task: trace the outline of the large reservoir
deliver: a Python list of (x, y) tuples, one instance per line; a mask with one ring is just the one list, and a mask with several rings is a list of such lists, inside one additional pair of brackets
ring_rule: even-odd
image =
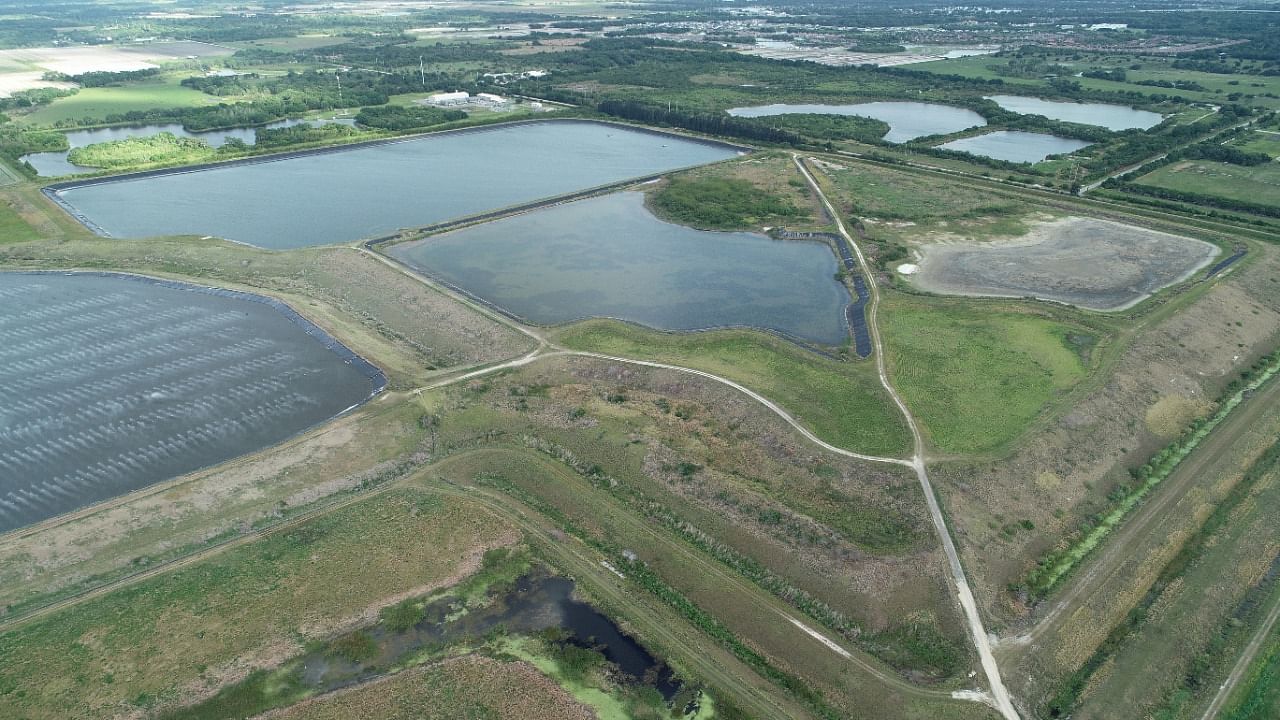
[(278, 443), (367, 399), (384, 384), (381, 374), (283, 306), (259, 297), (123, 276), (0, 273), (0, 532), (11, 530)]
[(849, 293), (834, 277), (839, 265), (829, 246), (816, 241), (780, 241), (755, 233), (708, 232), (663, 222), (646, 210), (643, 193), (624, 192), (561, 205), (391, 247), (388, 253), (417, 269), (522, 318), (543, 324), (556, 324), (588, 317), (613, 317), (664, 330), (692, 330), (729, 326), (747, 326), (772, 330), (816, 343), (839, 345), (849, 338), (842, 310), (850, 301)]
[(357, 240), (603, 185), (729, 158), (738, 152), (730, 147), (609, 124), (581, 121), (545, 121), (426, 136), (402, 141), (198, 170), (146, 175), (66, 187), (57, 191), (63, 202), (111, 237), (130, 238), (180, 234), (211, 235), (276, 250)]

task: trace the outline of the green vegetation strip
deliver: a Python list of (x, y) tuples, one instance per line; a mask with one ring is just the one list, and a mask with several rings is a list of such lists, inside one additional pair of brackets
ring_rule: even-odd
[(1122, 488), (1112, 496), (1116, 504), (1104, 515), (1075, 543), (1041, 561), (1025, 583), (1032, 594), (1042, 597), (1050, 593), (1138, 504), (1145, 496), (1171, 474), (1186, 457), (1250, 394), (1280, 372), (1280, 353), (1272, 353), (1258, 361), (1242, 380), (1234, 382), (1228, 391), (1235, 390), (1210, 418), (1197, 420), (1183, 437), (1163, 449), (1149, 462), (1132, 473), (1138, 485), (1131, 489)]
[[(1162, 570), (1151, 587), (1143, 597), (1111, 632), (1090, 658), (1074, 673), (1064, 681), (1047, 706), (1048, 717), (1068, 717), (1080, 698), (1091, 677), (1132, 638), (1151, 616), (1152, 609), (1170, 586), (1181, 578), (1192, 564), (1198, 561), (1210, 544), (1233, 517), (1237, 508), (1249, 497), (1258, 480), (1280, 465), (1280, 443), (1275, 443), (1254, 461), (1196, 532)], [(1197, 659), (1193, 666), (1193, 673), (1202, 673), (1209, 667), (1212, 654), (1222, 652), (1228, 644), (1226, 635), (1219, 635)], [(1235, 618), (1227, 618), (1228, 631), (1243, 632), (1244, 625)], [(1199, 674), (1184, 677), (1184, 686), (1198, 686), (1203, 681)], [(1248, 595), (1256, 595), (1256, 586)]]

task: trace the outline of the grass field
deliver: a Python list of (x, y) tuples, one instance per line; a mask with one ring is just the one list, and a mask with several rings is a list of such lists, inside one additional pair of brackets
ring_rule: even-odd
[(1280, 454), (1272, 449), (1262, 466), (1251, 474), (1245, 491), (1229, 493), (1221, 509), (1216, 510), (1198, 537), (1184, 547), (1185, 558), (1175, 559), (1174, 578), (1166, 581), (1146, 620), (1111, 659), (1111, 665), (1129, 669), (1125, 672), (1099, 673), (1074, 717), (1084, 720), (1110, 717), (1110, 708), (1123, 706), (1140, 710), (1143, 716), (1172, 720), (1199, 718), (1199, 710), (1235, 660), (1259, 616), (1277, 591), (1274, 582), (1265, 583), (1250, 595), (1277, 556), (1272, 532), (1280, 513)]
[(39, 235), (33, 227), (29, 224), (8, 204), (0, 204), (0, 244), (15, 242), (21, 242), (38, 239)]
[(981, 453), (995, 451), (1018, 437), (1054, 401), (1085, 376), (1085, 364), (1068, 339), (1072, 334), (1082, 335), (1077, 342), (1085, 342), (1086, 331), (1043, 317), (1004, 309), (994, 304), (968, 306), (955, 300), (922, 302), (895, 295), (887, 301), (881, 313), (889, 369), (901, 394), (925, 428), (932, 446), (946, 453)]
[(19, 119), (27, 125), (54, 125), (60, 121), (90, 119), (102, 122), (108, 115), (125, 113), (130, 111), (180, 107), (195, 107), (218, 104), (219, 99), (180, 85), (180, 76), (172, 76), (152, 82), (143, 82), (120, 87), (86, 88), (72, 96), (59, 99)]
[(271, 665), (297, 652), (305, 641), (324, 637), (366, 615), (370, 609), (406, 593), (419, 594), (454, 583), (477, 568), (484, 548), (512, 542), (519, 536), (499, 518), (467, 502), (445, 499), (416, 490), (400, 490), (224, 553), (190, 567), (177, 570), (87, 601), (74, 609), (32, 622), (0, 636), (0, 715), (35, 719), (100, 716), (133, 708), (145, 710), (181, 700), (187, 702), (256, 666)]
[(944, 230), (971, 239), (1018, 235), (1029, 229), (1023, 220), (1036, 209), (1030, 204), (997, 195), (963, 183), (860, 163), (843, 166), (824, 165), (824, 172), (831, 180), (837, 202), (848, 215), (868, 220), (870, 234), (876, 238), (908, 239), (918, 236), (925, 230)]
[(1280, 158), (1280, 132), (1271, 131), (1267, 132), (1255, 131), (1246, 134), (1230, 143), (1234, 146), (1238, 147), (1247, 152), (1259, 152), (1267, 154), (1274, 158)]
[(556, 332), (557, 340), (570, 348), (685, 365), (719, 374), (754, 389), (788, 409), (822, 438), (841, 447), (863, 453), (900, 456), (907, 451), (909, 440), (904, 421), (879, 386), (873, 366), (867, 363), (844, 363), (828, 360), (778, 339), (745, 331), (723, 331), (680, 335), (652, 332), (613, 321), (586, 321)]
[(1137, 179), (1138, 183), (1180, 191), (1211, 195), (1254, 203), (1269, 204), (1280, 203), (1280, 162), (1273, 162), (1251, 167), (1199, 160), (1174, 162)]

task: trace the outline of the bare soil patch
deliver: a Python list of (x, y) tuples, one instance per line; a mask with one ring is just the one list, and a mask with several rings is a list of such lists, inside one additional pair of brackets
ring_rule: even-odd
[(1124, 309), (1135, 305), (1161, 289), (1185, 279), (1214, 259), (1220, 250), (1210, 243), (1114, 222), (1088, 218), (1070, 217), (1034, 225), (1029, 233), (1011, 241), (983, 243), (929, 243), (920, 247), (921, 260), (911, 282), (921, 289), (940, 294), (1007, 297), (1033, 297), (1104, 311)]

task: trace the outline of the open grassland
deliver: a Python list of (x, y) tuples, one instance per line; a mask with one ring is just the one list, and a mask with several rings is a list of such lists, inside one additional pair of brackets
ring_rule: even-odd
[(1219, 715), (1222, 720), (1268, 720), (1280, 714), (1280, 625), (1274, 627), (1261, 653), (1250, 667), (1244, 683), (1240, 685), (1237, 692), (1231, 701)]
[(764, 334), (745, 331), (721, 331), (691, 334), (663, 334), (612, 321), (585, 321), (555, 332), (556, 339), (567, 347), (693, 367), (727, 377), (758, 392), (783, 406), (823, 439), (844, 448), (870, 454), (901, 456), (907, 451), (909, 440), (905, 424), (879, 385), (872, 364), (833, 361)]
[(298, 704), (287, 709), (268, 713), (263, 720), (335, 720), (456, 720), (460, 718), (500, 720), (591, 720), (595, 715), (530, 664), (522, 661), (504, 661), (478, 656), (464, 656), (405, 671), (385, 679)]
[(36, 240), (39, 236), (36, 231), (14, 208), (12, 203), (0, 204), (0, 244)]
[(20, 118), (21, 122), (30, 125), (54, 126), (61, 122), (88, 119), (104, 122), (109, 115), (157, 109), (195, 107), (218, 104), (218, 99), (191, 88), (180, 85), (181, 73), (153, 80), (117, 87), (83, 88), (74, 95), (59, 99)]
[(1273, 531), (1280, 517), (1280, 447), (1273, 443), (1242, 475), (1197, 531), (1191, 534), (1139, 606), (1143, 608), (1143, 620), (1129, 623), (1132, 633), (1120, 641), (1089, 681), (1080, 706), (1071, 716), (1087, 720), (1111, 717), (1111, 708), (1129, 706), (1145, 716), (1167, 719), (1198, 718), (1203, 705), (1218, 687), (1276, 592), (1279, 549)]
[[(347, 248), (319, 248), (280, 253), (213, 240), (177, 238), (125, 242), (91, 237), (81, 241), (0, 246), (0, 265), (37, 269), (89, 268), (129, 271), (205, 282), (276, 295), (386, 371), (394, 388), (412, 385), (441, 368), (496, 361), (514, 356), (532, 347), (531, 341), (510, 328), (489, 319), (366, 253)], [(48, 213), (63, 214), (45, 204)]]
[(758, 230), (768, 226), (786, 226), (793, 229), (825, 229), (827, 225), (823, 212), (789, 156), (779, 153), (769, 153), (682, 172), (674, 176), (671, 181), (650, 195), (648, 205), (659, 217), (700, 228), (722, 230)]
[(909, 240), (931, 231), (943, 231), (968, 240), (974, 240), (1021, 235), (1029, 229), (1026, 221), (1036, 209), (1031, 204), (956, 181), (851, 161), (848, 165), (824, 163), (822, 169), (830, 180), (832, 195), (843, 212), (866, 223), (868, 232), (873, 239)]
[(0, 623), (26, 615), (33, 610), (220, 544), (252, 540), (256, 530), (285, 522), (314, 509), (318, 503), (344, 502), (360, 492), (406, 476), (426, 461), (432, 445), (428, 431), (420, 425), (421, 405), (384, 397), (320, 428), (277, 446), (108, 503), (0, 537)]
[(1032, 422), (1083, 378), (1088, 367), (1080, 352), (1098, 342), (1097, 331), (1040, 313), (991, 303), (969, 305), (955, 301), (921, 300), (893, 294), (881, 312), (889, 369), (895, 384), (925, 429), (931, 444), (943, 453), (985, 453), (999, 450), (1025, 432)]
[(1233, 147), (1237, 147), (1246, 152), (1255, 152), (1264, 153), (1274, 158), (1280, 157), (1280, 132), (1272, 131), (1254, 131), (1246, 134), (1230, 143)]
[(519, 535), (494, 515), (469, 502), (404, 489), (264, 538), (260, 541), (88, 601), (75, 608), (6, 632), (0, 639), (0, 710), (5, 717), (45, 718), (98, 717), (123, 714), (196, 699), (258, 667), (270, 666), (299, 651), (303, 643), (370, 620), (379, 606), (455, 583), (478, 567), (484, 549), (513, 542)]
[(1167, 165), (1139, 178), (1138, 183), (1172, 190), (1210, 195), (1253, 203), (1266, 204), (1280, 204), (1280, 162), (1272, 162), (1257, 166), (1249, 167), (1209, 161), (1189, 160)]

